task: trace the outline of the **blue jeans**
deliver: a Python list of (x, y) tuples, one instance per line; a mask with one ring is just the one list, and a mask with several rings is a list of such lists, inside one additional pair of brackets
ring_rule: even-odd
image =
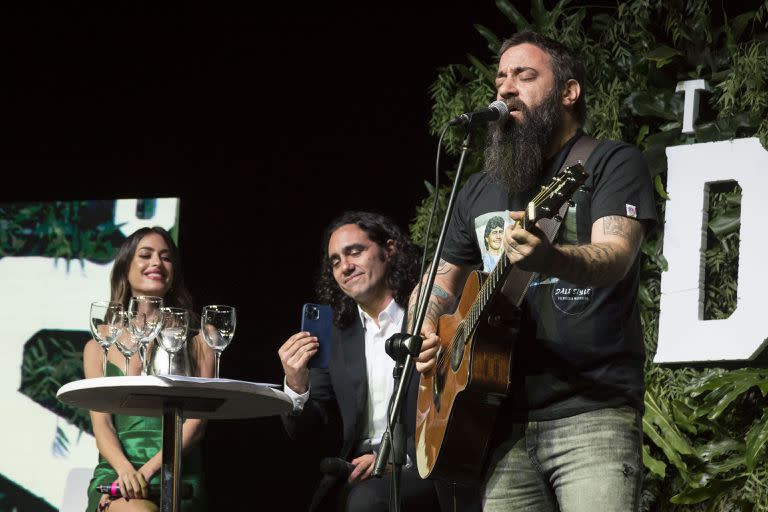
[(491, 454), (490, 463), (482, 491), (484, 512), (510, 511), (521, 512), (630, 512), (638, 510), (643, 471), (641, 414), (633, 408), (627, 406), (592, 411), (561, 419), (515, 424), (511, 435)]

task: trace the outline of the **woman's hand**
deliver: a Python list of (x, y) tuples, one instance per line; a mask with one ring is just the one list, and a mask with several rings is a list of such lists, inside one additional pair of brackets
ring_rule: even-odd
[(149, 499), (149, 485), (144, 475), (141, 471), (131, 468), (131, 469), (118, 472), (118, 477), (116, 480), (120, 488), (121, 494), (126, 500), (131, 499)]

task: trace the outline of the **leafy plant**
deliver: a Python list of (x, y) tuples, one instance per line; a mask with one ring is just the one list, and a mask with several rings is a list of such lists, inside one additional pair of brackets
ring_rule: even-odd
[(6, 256), (41, 256), (66, 259), (67, 267), (73, 259), (83, 260), (87, 259), (99, 263), (111, 262), (124, 237), (112, 220), (112, 201), (57, 201), (42, 203), (14, 203), (0, 204), (0, 258)]
[[(19, 391), (38, 403), (76, 426), (81, 431), (92, 432), (89, 415), (87, 410), (69, 405), (57, 400), (56, 394), (61, 385), (84, 378), (82, 366), (82, 348), (90, 337), (88, 332), (43, 330), (35, 334), (25, 345), (21, 371), (21, 382)], [(67, 454), (70, 441), (63, 430), (57, 426), (52, 449), (53, 454), (60, 456)]]

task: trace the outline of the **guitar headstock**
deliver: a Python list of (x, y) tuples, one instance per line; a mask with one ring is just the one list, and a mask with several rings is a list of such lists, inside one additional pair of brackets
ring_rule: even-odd
[(545, 218), (551, 218), (557, 215), (563, 204), (568, 201), (578, 188), (584, 183), (588, 176), (581, 162), (579, 162), (567, 167), (552, 179), (547, 185), (542, 187), (540, 191), (529, 204), (526, 210), (526, 215), (524, 220), (526, 224), (534, 223), (540, 219)]

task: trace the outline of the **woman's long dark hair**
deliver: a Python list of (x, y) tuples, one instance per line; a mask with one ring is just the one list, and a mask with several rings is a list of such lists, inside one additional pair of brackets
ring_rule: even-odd
[(330, 304), (334, 311), (334, 324), (340, 328), (346, 327), (353, 322), (357, 313), (357, 304), (353, 299), (345, 295), (334, 278), (330, 260), (328, 256), (328, 245), (331, 235), (339, 228), (348, 224), (355, 224), (366, 233), (368, 237), (380, 247), (385, 250), (388, 240), (395, 240), (395, 251), (389, 259), (384, 279), (386, 285), (393, 293), (395, 301), (402, 307), (407, 308), (409, 297), (419, 277), (419, 250), (399, 226), (389, 218), (376, 213), (357, 211), (345, 212), (333, 220), (324, 232), (322, 262), (316, 285), (316, 294), (320, 302)]
[[(196, 326), (200, 320), (194, 309), (193, 299), (184, 282), (179, 252), (178, 248), (169, 233), (164, 228), (156, 226), (140, 228), (125, 239), (116, 255), (110, 277), (111, 289), (111, 300), (122, 304), (127, 310), (132, 293), (128, 278), (129, 269), (141, 240), (149, 234), (157, 234), (162, 237), (169, 249), (168, 256), (173, 267), (171, 285), (163, 300), (164, 306), (186, 308), (190, 313), (190, 326)], [(198, 360), (201, 355), (199, 343), (194, 343), (189, 351), (191, 359), (192, 370), (195, 374), (199, 371)]]

